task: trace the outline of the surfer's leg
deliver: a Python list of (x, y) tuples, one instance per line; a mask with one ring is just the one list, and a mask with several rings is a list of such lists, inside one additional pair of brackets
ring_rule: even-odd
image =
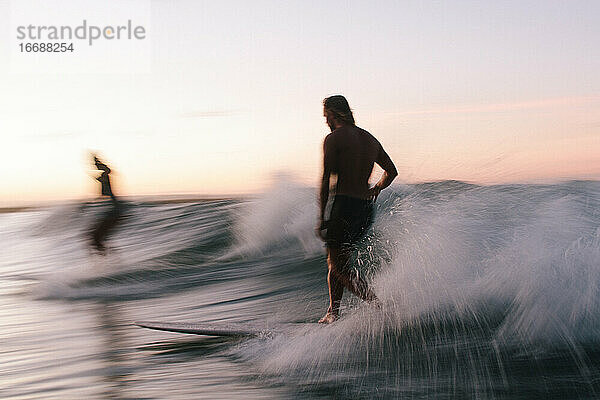
[(355, 295), (365, 301), (375, 301), (378, 299), (370, 287), (366, 280), (358, 275), (354, 276), (351, 275), (349, 266), (350, 258), (350, 250), (342, 248), (343, 249), (331, 249), (330, 256), (332, 260), (330, 263), (330, 275), (333, 268), (333, 274), (340, 283)]
[(360, 240), (372, 222), (371, 204), (361, 200), (351, 199), (344, 196), (336, 196), (332, 209), (327, 230), (328, 270), (328, 281), (330, 300), (330, 304), (327, 314), (318, 322), (325, 323), (333, 322), (338, 316), (344, 287), (360, 298), (366, 301), (378, 301), (374, 293), (365, 280), (359, 276), (351, 276), (349, 265), (353, 244)]
[[(373, 222), (374, 216), (374, 209), (372, 201), (359, 203), (355, 206), (356, 216), (349, 225), (348, 241), (352, 247), (362, 240), (368, 231)], [(358, 272), (351, 274), (351, 268), (345, 267), (342, 272), (347, 276), (348, 284), (345, 285), (350, 291), (363, 300), (366, 301), (379, 303), (378, 299), (368, 283)]]
[(328, 256), (327, 260), (328, 264), (328, 274), (327, 278), (330, 303), (326, 315), (319, 320), (319, 323), (332, 323), (338, 318), (340, 305), (343, 294), (344, 284), (340, 280), (337, 271), (337, 266), (339, 249), (335, 248), (328, 248)]
[(100, 253), (104, 253), (106, 249), (104, 244), (107, 238), (111, 232), (115, 227), (119, 221), (120, 217), (120, 211), (118, 207), (118, 203), (114, 202), (111, 210), (107, 213), (101, 217), (99, 223), (95, 227), (92, 233), (92, 241), (94, 246)]
[(377, 302), (379, 301), (377, 297), (367, 282), (361, 276), (357, 276), (351, 280), (351, 284), (352, 288), (348, 290), (350, 290), (356, 295), (360, 298), (365, 301), (372, 302), (372, 301)]
[(337, 316), (339, 313), (339, 309), (343, 293), (344, 285), (339, 276), (338, 272), (338, 266), (335, 264), (340, 261), (338, 256), (339, 252), (339, 249), (328, 249), (328, 280), (330, 299), (330, 304), (328, 312)]

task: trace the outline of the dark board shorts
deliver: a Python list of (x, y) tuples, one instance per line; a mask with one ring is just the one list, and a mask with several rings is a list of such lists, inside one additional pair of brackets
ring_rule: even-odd
[(374, 215), (374, 207), (372, 201), (343, 195), (335, 195), (329, 219), (326, 224), (326, 245), (330, 248), (351, 247), (364, 237), (373, 221)]

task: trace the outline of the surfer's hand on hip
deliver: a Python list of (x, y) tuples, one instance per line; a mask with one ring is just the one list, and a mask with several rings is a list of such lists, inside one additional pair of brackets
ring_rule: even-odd
[(370, 200), (375, 201), (381, 191), (380, 187), (377, 185), (376, 185), (369, 189), (367, 199)]

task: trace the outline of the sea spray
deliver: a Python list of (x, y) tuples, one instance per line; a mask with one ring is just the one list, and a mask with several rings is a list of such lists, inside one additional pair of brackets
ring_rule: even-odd
[[(129, 340), (108, 340), (101, 346), (116, 346), (132, 366), (127, 381), (133, 390), (145, 387), (148, 377), (175, 393), (187, 378), (200, 386), (207, 375), (220, 391), (228, 389), (232, 379), (286, 392), (280, 397), (395, 398), (519, 398), (530, 397), (595, 398), (600, 380), (599, 332), (600, 186), (597, 182), (567, 182), (549, 185), (512, 185), (482, 186), (453, 182), (393, 186), (378, 198), (376, 221), (355, 253), (356, 265), (369, 276), (383, 305), (378, 308), (345, 294), (341, 319), (330, 327), (315, 324), (328, 305), (324, 246), (314, 234), (317, 207), (315, 189), (286, 181), (251, 199), (180, 204), (130, 203), (130, 217), (107, 241), (112, 250), (106, 258), (91, 258), (84, 239), (87, 227), (101, 209), (100, 205), (69, 206), (2, 216), (0, 252), (6, 369), (30, 378), (28, 390), (37, 370), (42, 371), (48, 384), (63, 385), (65, 371), (75, 371), (67, 392), (73, 394), (91, 383), (84, 377), (97, 375), (98, 354), (89, 351), (91, 340), (119, 331)], [(191, 322), (229, 321), (282, 329), (284, 333), (267, 338), (236, 341), (184, 337), (137, 331), (129, 323), (137, 319)], [(111, 314), (121, 315), (116, 325), (108, 330), (96, 314), (108, 303)], [(30, 361), (25, 368), (7, 358), (15, 348)], [(65, 341), (65, 333), (82, 339)], [(236, 371), (226, 380), (223, 371)]]

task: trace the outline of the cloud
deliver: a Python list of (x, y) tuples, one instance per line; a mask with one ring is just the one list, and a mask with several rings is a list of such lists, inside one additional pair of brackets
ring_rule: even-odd
[(244, 111), (240, 109), (232, 109), (230, 110), (203, 110), (193, 111), (185, 113), (178, 115), (182, 118), (203, 118), (224, 117), (228, 117), (232, 116), (237, 115)]
[(481, 104), (473, 104), (469, 105), (440, 107), (428, 109), (412, 110), (393, 112), (391, 113), (395, 115), (415, 115), (438, 114), (484, 113), (515, 111), (534, 109), (540, 109), (561, 106), (572, 106), (592, 103), (600, 101), (600, 96), (576, 96), (572, 97), (566, 97), (550, 98), (527, 101), (503, 103)]
[(82, 133), (78, 132), (51, 132), (53, 133), (22, 135), (18, 137), (23, 140), (28, 141), (35, 140), (33, 141), (46, 140), (71, 140), (77, 137), (82, 136)]

